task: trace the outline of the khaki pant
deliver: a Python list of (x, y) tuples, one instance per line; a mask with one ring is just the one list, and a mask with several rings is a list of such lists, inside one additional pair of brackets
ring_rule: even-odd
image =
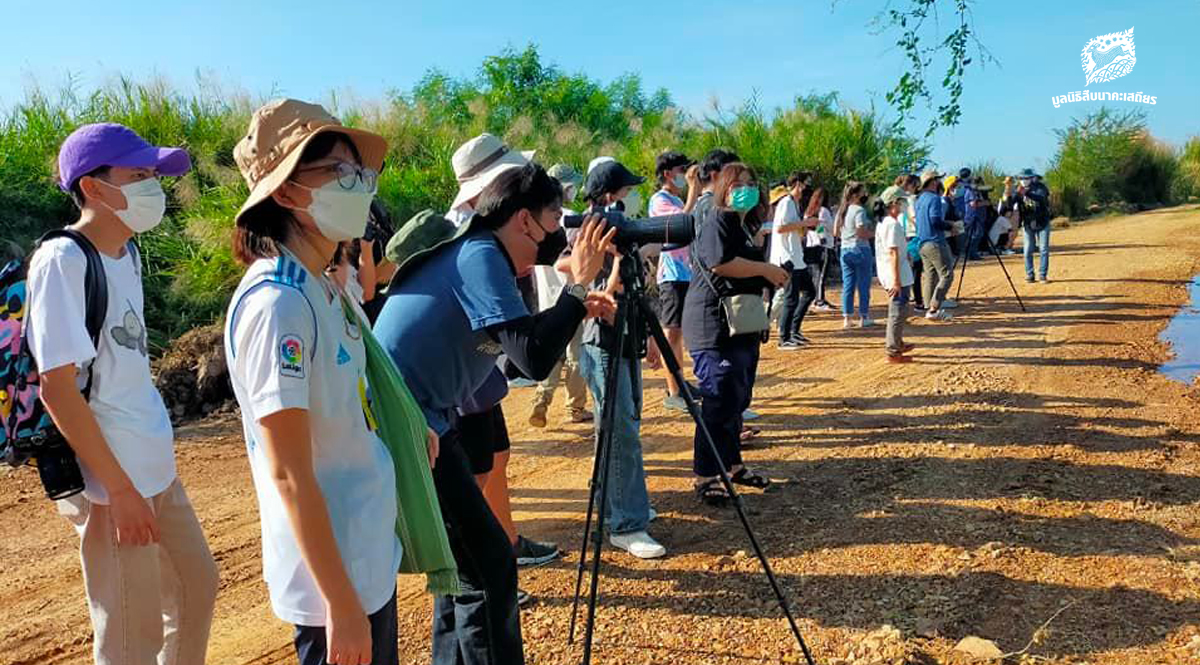
[(74, 525), (81, 538), (80, 556), (94, 634), (94, 657), (97, 665), (204, 665), (218, 581), (218, 571), (198, 521), (181, 483), (177, 479), (167, 490), (149, 500), (160, 531), (160, 543), (144, 546), (118, 545), (108, 505), (94, 504), (80, 495), (58, 501), (58, 511)]
[(566, 374), (566, 386), (568, 399), (567, 406), (569, 411), (581, 411), (587, 408), (587, 385), (579, 370), (579, 359), (582, 325), (567, 347), (565, 359), (556, 366), (545, 380), (539, 383), (536, 392), (534, 403), (534, 410), (544, 414), (551, 403), (555, 392), (561, 381), (561, 377), (564, 370)]

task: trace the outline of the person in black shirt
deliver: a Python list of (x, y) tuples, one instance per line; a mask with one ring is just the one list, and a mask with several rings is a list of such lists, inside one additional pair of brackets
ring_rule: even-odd
[[(780, 287), (789, 279), (786, 271), (765, 261), (755, 236), (762, 222), (762, 208), (759, 204), (760, 191), (752, 171), (745, 164), (734, 162), (724, 166), (713, 181), (711, 204), (699, 209), (703, 218), (697, 219), (698, 234), (692, 246), (692, 266), (694, 280), (686, 298), (683, 322), (685, 342), (694, 361), (694, 372), (703, 395), (701, 417), (713, 438), (720, 458), (735, 483), (764, 489), (771, 481), (750, 471), (741, 463), (740, 436), (743, 424), (742, 412), (748, 402), (761, 342), (760, 332), (732, 335), (720, 304), (723, 297), (742, 294), (760, 294), (770, 286)], [(702, 501), (713, 505), (722, 505), (730, 498), (719, 480), (719, 465), (698, 427), (694, 440), (695, 490)]]

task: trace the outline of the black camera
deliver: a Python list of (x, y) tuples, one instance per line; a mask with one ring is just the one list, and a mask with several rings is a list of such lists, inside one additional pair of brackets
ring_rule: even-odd
[[(695, 234), (694, 217), (690, 214), (680, 214), (643, 218), (628, 218), (619, 212), (599, 212), (608, 226), (617, 228), (613, 243), (619, 248), (662, 243), (676, 248), (688, 245), (694, 240)], [(581, 227), (585, 218), (581, 215), (569, 215), (562, 218), (563, 227), (571, 229)]]
[(84, 482), (79, 464), (73, 451), (63, 438), (57, 436), (39, 448), (34, 458), (42, 484), (48, 498), (56, 500), (68, 497), (83, 491)]

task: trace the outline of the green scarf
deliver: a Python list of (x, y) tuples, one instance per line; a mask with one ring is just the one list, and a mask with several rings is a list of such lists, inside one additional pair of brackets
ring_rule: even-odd
[(343, 300), (343, 306), (349, 318), (356, 320), (362, 332), (366, 351), (366, 372), (373, 403), (372, 413), (378, 427), (377, 433), (391, 454), (395, 470), (398, 510), (395, 530), (403, 545), (403, 556), (399, 572), (406, 574), (424, 573), (427, 578), (427, 590), (434, 595), (456, 595), (460, 591), (456, 563), (450, 547), (430, 469), (427, 448), (427, 422), (394, 362), (356, 311)]

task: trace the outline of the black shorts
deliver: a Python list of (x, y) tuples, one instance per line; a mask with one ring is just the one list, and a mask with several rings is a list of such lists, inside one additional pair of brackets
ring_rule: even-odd
[(478, 475), (490, 472), (493, 467), (494, 454), (509, 450), (511, 445), (501, 405), (497, 404), (490, 410), (474, 414), (460, 416), (456, 428), (461, 438), (461, 445), (468, 459), (472, 473)]
[(689, 286), (688, 282), (673, 281), (659, 284), (659, 313), (661, 325), (665, 328), (682, 328), (682, 319), (684, 307), (684, 303)]

